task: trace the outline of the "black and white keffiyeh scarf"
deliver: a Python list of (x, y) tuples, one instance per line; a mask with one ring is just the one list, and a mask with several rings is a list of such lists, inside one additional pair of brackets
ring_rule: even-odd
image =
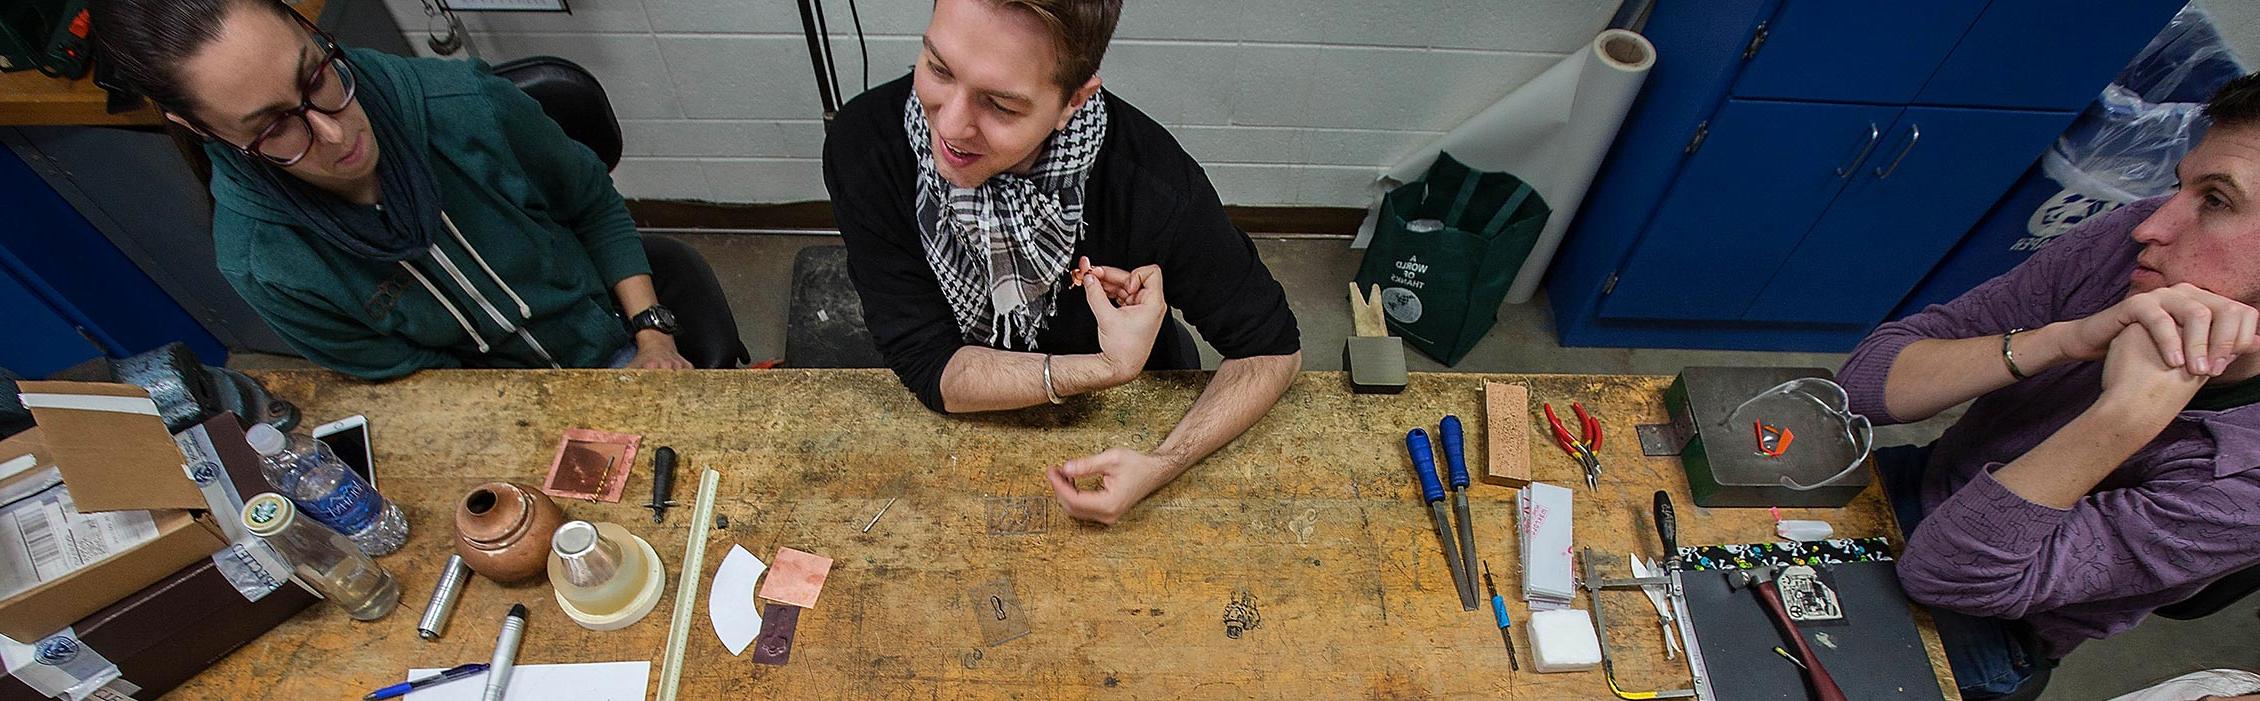
[(930, 131), (915, 91), (906, 102), (904, 118), (910, 144), (919, 169), (919, 191), (915, 207), (923, 247), (966, 342), (1011, 350), (1036, 350), (1036, 336), (1056, 311), (1054, 297), (1084, 230), (1084, 187), (1108, 130), (1103, 94), (1093, 94), (1062, 129), (1049, 136), (1030, 174), (999, 173), (975, 188), (955, 187), (937, 172)]

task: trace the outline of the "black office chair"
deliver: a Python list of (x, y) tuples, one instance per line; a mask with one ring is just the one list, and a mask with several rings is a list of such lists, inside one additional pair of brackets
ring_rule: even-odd
[(565, 59), (551, 56), (532, 56), (506, 62), (493, 67), (494, 74), (509, 80), (540, 104), (544, 112), (564, 130), (569, 137), (591, 149), (609, 170), (617, 167), (623, 151), (623, 139), (617, 118), (609, 103), (608, 96), (595, 76), (577, 64)]
[[(735, 368), (750, 361), (750, 355), (737, 332), (737, 324), (711, 268), (697, 252), (678, 240), (647, 234), (643, 237), (656, 288), (660, 289), (661, 301), (675, 311), (681, 328), (675, 336), (679, 353), (698, 368)], [(608, 170), (616, 168), (623, 152), (623, 140), (618, 121), (600, 82), (587, 70), (569, 60), (551, 56), (532, 56), (495, 65), (493, 71), (532, 97), (569, 137), (591, 149)], [(713, 301), (694, 305), (681, 303), (684, 298)]]

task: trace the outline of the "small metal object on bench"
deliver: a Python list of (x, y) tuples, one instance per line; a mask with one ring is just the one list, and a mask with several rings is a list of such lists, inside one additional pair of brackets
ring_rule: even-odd
[(1348, 373), (1352, 390), (1357, 393), (1399, 393), (1405, 389), (1408, 379), (1402, 340), (1388, 334), (1379, 285), (1373, 286), (1370, 297), (1361, 297), (1355, 282), (1351, 282), (1349, 295), (1353, 320), (1353, 336), (1346, 340), (1344, 350), (1344, 366)]
[(1681, 456), (1690, 441), (1696, 434), (1691, 418), (1692, 412), (1681, 410), (1669, 412), (1671, 422), (1660, 424), (1641, 424), (1634, 427), (1644, 456), (1653, 457)]

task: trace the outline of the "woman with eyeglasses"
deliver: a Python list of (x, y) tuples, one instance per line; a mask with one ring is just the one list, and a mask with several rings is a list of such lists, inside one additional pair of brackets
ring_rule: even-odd
[[(238, 292), (297, 350), (325, 367), (369, 379), (388, 379), (430, 367), (598, 367), (689, 368), (675, 334), (727, 334), (728, 348), (742, 348), (718, 287), (695, 253), (677, 241), (640, 238), (601, 160), (562, 131), (526, 94), (479, 63), (398, 57), (340, 45), (279, 0), (95, 0), (90, 8), (101, 54), (117, 78), (161, 107), (167, 118), (204, 138), (212, 165), (213, 227), (219, 267)], [(681, 327), (669, 306), (696, 306), (697, 329)]]

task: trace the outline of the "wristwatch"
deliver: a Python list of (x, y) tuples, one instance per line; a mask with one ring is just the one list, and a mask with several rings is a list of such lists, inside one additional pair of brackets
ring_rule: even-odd
[(671, 336), (675, 334), (679, 328), (675, 314), (669, 309), (661, 305), (655, 304), (634, 316), (629, 322), (631, 333), (647, 329), (655, 330)]

